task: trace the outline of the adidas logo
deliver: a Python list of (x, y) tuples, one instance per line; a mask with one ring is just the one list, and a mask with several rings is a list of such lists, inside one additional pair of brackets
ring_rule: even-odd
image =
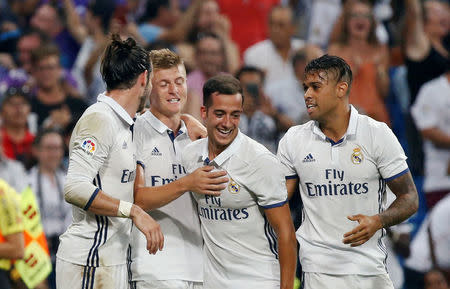
[(310, 153), (303, 159), (303, 163), (308, 162), (314, 162), (315, 160), (311, 153)]
[(163, 154), (161, 153), (160, 153), (158, 149), (156, 148), (158, 147), (154, 147), (154, 148), (151, 153), (151, 155), (156, 156), (160, 156)]
[(127, 145), (126, 141), (124, 141), (122, 147), (122, 149), (127, 149)]

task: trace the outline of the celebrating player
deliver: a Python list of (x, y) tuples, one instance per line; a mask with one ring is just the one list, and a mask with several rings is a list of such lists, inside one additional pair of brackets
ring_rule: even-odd
[(201, 167), (186, 177), (186, 170), (181, 164), (180, 154), (183, 148), (190, 143), (191, 128), (188, 129), (181, 119), (181, 112), (186, 102), (187, 92), (185, 67), (179, 56), (168, 49), (150, 51), (150, 56), (153, 67), (152, 91), (150, 97), (151, 108), (136, 120), (135, 131), (135, 139), (138, 150), (137, 158), (138, 162), (137, 175), (135, 186), (135, 203), (145, 210), (153, 210), (149, 213), (161, 226), (165, 240), (165, 247), (163, 251), (155, 255), (145, 254), (146, 246), (145, 237), (138, 231), (133, 229), (130, 249), (131, 255), (131, 288), (165, 288), (169, 289), (200, 288), (203, 282), (202, 265), (202, 248), (203, 244), (196, 206), (190, 194), (185, 192), (192, 191), (216, 195), (226, 186), (222, 183), (227, 182), (224, 171), (210, 172), (214, 167)]
[(133, 39), (121, 40), (118, 35), (113, 35), (112, 41), (107, 47), (103, 56), (101, 66), (102, 75), (107, 87), (106, 93), (99, 95), (98, 102), (88, 108), (78, 122), (74, 129), (70, 143), (70, 159), (67, 179), (64, 190), (66, 200), (73, 205), (73, 223), (61, 237), (61, 242), (57, 253), (56, 280), (58, 289), (71, 288), (127, 288), (126, 256), (132, 222), (145, 235), (149, 252), (154, 253), (163, 247), (163, 237), (158, 224), (139, 207), (133, 204), (133, 189), (136, 165), (136, 149), (133, 140), (133, 118), (140, 105), (144, 103), (151, 86), (150, 78), (151, 66), (149, 55), (145, 50), (137, 45)]
[[(406, 157), (398, 141), (387, 125), (360, 114), (349, 104), (348, 97), (352, 81), (352, 73), (347, 63), (339, 57), (325, 55), (310, 62), (305, 69), (304, 96), (308, 114), (312, 120), (303, 125), (292, 127), (280, 141), (278, 155), (286, 170), (288, 194), (292, 195), (296, 189), (300, 189), (303, 206), (303, 221), (297, 233), (297, 238), (300, 244), (299, 255), (304, 273), (302, 285), (307, 288), (365, 289), (363, 288), (394, 289), (385, 267), (386, 249), (381, 239), (385, 234), (384, 228), (400, 223), (414, 213), (418, 206), (417, 192), (406, 162)], [(386, 211), (383, 207), (385, 201), (386, 183), (396, 196), (396, 199)]]
[(204, 240), (204, 289), (230, 288), (257, 288), (262, 289), (287, 288), (292, 289), (296, 263), (296, 247), (294, 231), (287, 202), (287, 194), (281, 165), (275, 156), (260, 144), (239, 132), (238, 127), (243, 107), (243, 98), (239, 81), (230, 75), (219, 75), (208, 80), (203, 87), (203, 99), (204, 105), (200, 111), (207, 128), (208, 138), (196, 141), (187, 146), (182, 154), (183, 164), (188, 173), (206, 164), (227, 172), (229, 180), (227, 186), (219, 196), (194, 194), (198, 207), (198, 212), (201, 222), (201, 229)]

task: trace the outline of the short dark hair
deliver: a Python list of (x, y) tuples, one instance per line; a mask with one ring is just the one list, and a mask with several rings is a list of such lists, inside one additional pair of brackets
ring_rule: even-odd
[(241, 80), (241, 76), (246, 73), (255, 73), (259, 74), (261, 81), (261, 83), (264, 83), (265, 79), (265, 75), (264, 71), (259, 68), (258, 68), (255, 66), (248, 65), (244, 65), (236, 72), (235, 77), (239, 80)]
[(207, 80), (203, 87), (203, 105), (208, 108), (212, 105), (211, 95), (215, 93), (230, 95), (233, 95), (239, 93), (242, 95), (242, 102), (244, 101), (244, 97), (242, 93), (242, 89), (239, 80), (232, 76), (228, 74), (221, 74), (211, 78)]
[(132, 87), (136, 82), (139, 75), (147, 70), (149, 76), (152, 69), (149, 53), (143, 48), (136, 44), (136, 41), (131, 37), (124, 41), (121, 40), (118, 34), (112, 34), (112, 40), (106, 48), (101, 61), (101, 71), (102, 77), (106, 84), (108, 91), (116, 89), (127, 89)]
[(140, 20), (144, 22), (151, 20), (157, 17), (160, 8), (162, 7), (166, 8), (170, 8), (170, 0), (148, 0), (146, 4), (146, 6), (144, 14), (141, 18)]
[(27, 86), (21, 86), (23, 87), (15, 86), (10, 86), (6, 91), (3, 96), (0, 107), (0, 112), (3, 108), (4, 104), (8, 103), (11, 99), (15, 97), (19, 97), (26, 101), (28, 105), (31, 105), (31, 99), (30, 88)]
[(334, 56), (326, 54), (309, 62), (305, 68), (305, 77), (310, 74), (313, 74), (321, 72), (325, 72), (328, 76), (330, 72), (336, 81), (337, 82), (347, 82), (349, 87), (348, 92), (349, 94), (351, 88), (352, 80), (352, 72), (350, 67), (345, 61), (345, 60), (337, 56)]

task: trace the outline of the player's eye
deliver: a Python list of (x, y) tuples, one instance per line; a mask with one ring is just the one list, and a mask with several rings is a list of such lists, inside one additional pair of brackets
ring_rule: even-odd
[(184, 78), (177, 78), (175, 81), (175, 82), (177, 85), (181, 85), (184, 84)]

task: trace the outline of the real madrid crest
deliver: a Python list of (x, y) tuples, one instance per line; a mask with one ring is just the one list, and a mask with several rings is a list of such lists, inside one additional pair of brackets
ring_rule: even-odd
[(230, 181), (228, 185), (228, 190), (231, 194), (235, 194), (239, 193), (240, 189), (240, 187), (234, 180), (230, 178)]
[(359, 164), (363, 161), (364, 157), (360, 148), (358, 147), (357, 147), (353, 149), (353, 152), (351, 156), (351, 161), (355, 164)]

